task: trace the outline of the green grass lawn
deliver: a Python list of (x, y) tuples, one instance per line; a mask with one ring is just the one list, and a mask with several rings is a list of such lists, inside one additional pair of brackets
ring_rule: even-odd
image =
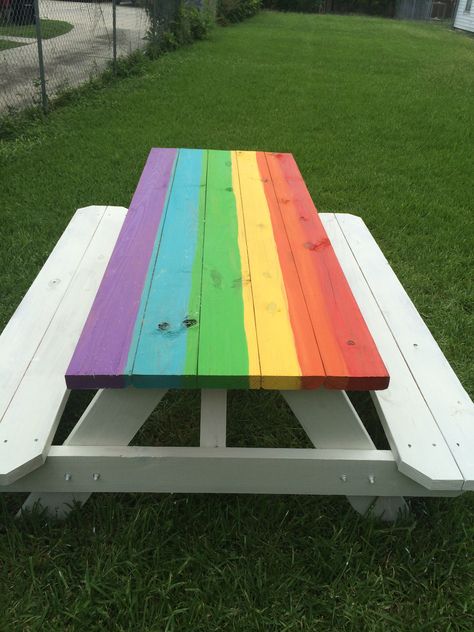
[(14, 41), (4, 40), (0, 39), (0, 51), (2, 50), (6, 50), (12, 48), (18, 47), (24, 45), (23, 43)]
[[(210, 40), (172, 53), (151, 64), (144, 76), (127, 79), (54, 112), (43, 125), (25, 129), (21, 137), (3, 143), (0, 152), (0, 203), (2, 247), (0, 251), (0, 326), (5, 324), (77, 207), (93, 204), (128, 205), (150, 147), (159, 146), (260, 149), (293, 152), (320, 211), (354, 212), (365, 219), (468, 391), (474, 395), (473, 258), (474, 43), (472, 39), (432, 25), (367, 18), (266, 13), (237, 27), (215, 30)], [(474, 630), (474, 503), (472, 494), (455, 499), (413, 500), (411, 517), (392, 527), (356, 516), (344, 498), (212, 496), (97, 495), (63, 524), (35, 515), (19, 522), (12, 518), (22, 498), (13, 495), (0, 499), (0, 630), (96, 631), (109, 630), (276, 631), (303, 630), (437, 632)], [(231, 445), (296, 446), (305, 438), (277, 397), (235, 392), (230, 397), (229, 437)], [(138, 438), (148, 444), (197, 443), (199, 402), (196, 393), (170, 395)], [(90, 397), (85, 394), (72, 396), (58, 438), (63, 437)]]
[[(40, 19), (41, 31), (43, 39), (48, 39), (62, 35), (68, 32), (74, 28), (73, 25), (65, 21), (45, 19)], [(0, 26), (0, 36), (3, 35), (36, 38), (36, 28), (34, 24), (28, 25), (20, 25), (4, 24)]]

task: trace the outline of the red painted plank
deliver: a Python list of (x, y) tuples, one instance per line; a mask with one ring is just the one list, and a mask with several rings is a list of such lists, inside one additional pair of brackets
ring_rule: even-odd
[(288, 309), (295, 342), (296, 351), (302, 374), (301, 382), (303, 388), (316, 388), (322, 385), (326, 377), (318, 346), (314, 334), (310, 318), (298, 275), (292, 251), (288, 239), (268, 167), (264, 152), (256, 152), (257, 161), (270, 213), (274, 236), (288, 300)]
[(318, 345), (327, 376), (325, 386), (329, 388), (343, 388), (347, 390), (371, 390), (387, 388), (389, 381), (388, 373), (356, 302), (298, 168), (291, 154), (276, 154), (266, 153), (266, 158), (285, 226)]

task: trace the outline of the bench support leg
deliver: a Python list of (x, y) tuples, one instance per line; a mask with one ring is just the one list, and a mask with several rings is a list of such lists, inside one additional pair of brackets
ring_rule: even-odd
[[(329, 449), (376, 449), (359, 416), (350, 401), (345, 392), (322, 389), (310, 391), (282, 391), (283, 396), (315, 447)], [(387, 521), (395, 521), (398, 515), (407, 511), (407, 505), (402, 497), (355, 497), (347, 496), (348, 500), (352, 506), (358, 513), (365, 514), (370, 510), (371, 514)], [(345, 476), (342, 471), (341, 477)]]
[[(115, 445), (117, 446), (128, 445), (166, 393), (166, 389), (129, 389), (99, 390), (66, 440), (64, 445), (97, 446)], [(36, 505), (40, 505), (50, 513), (59, 517), (65, 517), (70, 511), (75, 503), (85, 504), (91, 493), (36, 493), (30, 493), (21, 509), (31, 509)]]

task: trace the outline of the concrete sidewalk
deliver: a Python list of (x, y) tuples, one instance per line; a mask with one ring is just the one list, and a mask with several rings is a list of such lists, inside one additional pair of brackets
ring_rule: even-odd
[[(59, 0), (40, 0), (40, 11), (41, 19), (62, 20), (73, 24), (74, 28), (66, 34), (53, 38), (43, 40), (43, 51), (48, 94), (51, 98), (61, 89), (80, 85), (104, 69), (112, 57), (112, 3), (100, 3), (71, 2)], [(0, 52), (0, 113), (7, 111), (9, 107), (20, 108), (39, 102), (39, 85), (38, 52), (36, 39), (13, 36), (0, 36), (0, 38), (31, 43)], [(122, 56), (144, 46), (144, 38), (147, 28), (147, 19), (145, 11), (139, 7), (118, 5), (117, 10), (117, 53)]]

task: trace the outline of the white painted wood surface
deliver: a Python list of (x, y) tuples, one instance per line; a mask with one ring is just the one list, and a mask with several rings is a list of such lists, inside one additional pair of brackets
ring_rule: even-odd
[(159, 403), (167, 393), (167, 389), (136, 389), (132, 387), (123, 389), (99, 390), (66, 440), (64, 445), (104, 445), (125, 446), (132, 440)]
[[(388, 439), (397, 459), (400, 471), (430, 489), (461, 489), (464, 483), (462, 475), (424, 398), (412, 376), (410, 369), (397, 344), (370, 288), (349, 245), (357, 239), (348, 222), (344, 223), (344, 234), (339, 223), (344, 216), (331, 214), (321, 214), (321, 218), (358, 304), (390, 374), (391, 379), (389, 388), (372, 394)], [(354, 219), (352, 223), (364, 227), (366, 236), (362, 248), (380, 251), (359, 217)], [(384, 277), (382, 269), (382, 283), (387, 283), (387, 292), (391, 289), (397, 290), (390, 275)], [(396, 315), (402, 322), (407, 315), (402, 311)]]
[(105, 207), (88, 207), (76, 212), (47, 260), (0, 336), (0, 420), (2, 419), (58, 307), (105, 212)]
[(280, 391), (315, 447), (324, 449), (325, 448), (375, 449), (375, 446), (345, 392), (320, 388), (313, 391), (308, 390), (294, 391)]
[(314, 494), (398, 496), (455, 496), (461, 492), (427, 490), (411, 479), (400, 473), (391, 451), (245, 448), (177, 448), (78, 446), (51, 446), (48, 458), (43, 466), (7, 487), (5, 491), (109, 492), (172, 492), (296, 494)]
[[(166, 389), (143, 389), (127, 388), (124, 389), (99, 390), (65, 441), (64, 445), (126, 446), (134, 437), (166, 393)], [(35, 505), (39, 505), (53, 515), (64, 517), (68, 513), (75, 503), (84, 504), (88, 499), (91, 493), (83, 492), (66, 492), (54, 493), (44, 490), (30, 493), (21, 509), (32, 509)]]
[[(376, 448), (364, 425), (345, 392), (322, 389), (310, 391), (280, 391), (313, 444), (315, 448), (330, 449), (342, 448), (346, 449), (375, 450)], [(387, 521), (395, 521), (400, 514), (407, 512), (407, 506), (402, 496), (386, 498), (371, 495), (363, 496), (349, 496), (348, 500), (353, 508), (363, 515), (371, 508), (373, 514)]]
[[(66, 388), (64, 375), (106, 267), (126, 213), (124, 208), (106, 207), (92, 238), (70, 283), (49, 324), (45, 324), (41, 341), (0, 423), (0, 484), (7, 484), (42, 464), (46, 455), (69, 394)], [(61, 268), (54, 273), (51, 269), (52, 278), (60, 277)], [(38, 313), (38, 304), (29, 303), (31, 309)], [(85, 210), (95, 216), (97, 212), (95, 207)], [(28, 337), (29, 330), (24, 328), (23, 337)]]
[(471, 4), (470, 11), (466, 11), (467, 4), (467, 0), (459, 0), (455, 18), (454, 23), (454, 28), (474, 33), (474, 3)]
[(226, 426), (227, 404), (227, 391), (222, 389), (201, 389), (201, 396), (200, 440), (200, 447), (226, 447)]
[[(351, 249), (400, 350), (420, 391), (432, 414), (465, 480), (464, 489), (474, 489), (474, 405), (420, 315), (362, 220), (353, 216), (338, 215), (337, 219), (342, 230), (349, 239)], [(418, 445), (411, 440), (411, 450), (418, 450)], [(432, 458), (436, 459), (436, 446), (432, 446)], [(378, 399), (383, 397), (383, 391), (380, 395), (374, 394)]]

